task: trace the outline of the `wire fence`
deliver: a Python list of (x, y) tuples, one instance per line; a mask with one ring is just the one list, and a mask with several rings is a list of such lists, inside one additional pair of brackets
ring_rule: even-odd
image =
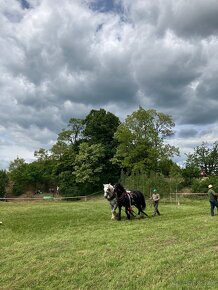
[[(25, 201), (32, 202), (34, 201), (39, 202), (48, 201), (46, 202), (59, 201), (87, 201), (95, 198), (101, 194), (102, 194), (103, 197), (103, 193), (102, 191), (98, 191), (89, 195), (68, 196), (55, 196), (47, 194), (45, 194), (39, 197), (40, 196), (20, 197), (4, 197), (0, 198), (0, 202), (20, 202)], [(199, 199), (207, 197), (207, 193), (200, 193), (180, 192), (171, 192), (170, 194), (162, 196), (161, 198), (161, 202), (164, 203), (169, 203), (176, 204), (180, 205), (184, 200), (189, 199)], [(147, 196), (146, 203), (147, 201), (148, 203), (149, 199)]]
[(14, 201), (18, 202), (25, 201), (80, 201), (78, 200), (86, 201), (95, 197), (101, 194), (102, 192), (103, 191), (99, 191), (89, 195), (71, 196), (59, 196), (45, 195), (38, 197), (33, 196), (27, 197), (4, 197), (0, 198), (0, 201), (6, 201), (4, 202)]

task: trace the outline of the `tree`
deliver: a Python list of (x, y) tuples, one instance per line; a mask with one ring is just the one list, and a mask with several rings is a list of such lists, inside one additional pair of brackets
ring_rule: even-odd
[(111, 160), (114, 156), (117, 146), (117, 142), (114, 138), (114, 135), (120, 123), (119, 118), (112, 113), (108, 112), (103, 109), (98, 110), (92, 110), (87, 116), (84, 121), (85, 128), (84, 131), (84, 136), (89, 144), (101, 144), (104, 148), (104, 158), (101, 162), (105, 165), (104, 168), (104, 176), (102, 177), (105, 183), (110, 182), (116, 182), (120, 175), (120, 168), (118, 164), (113, 164)]
[(5, 170), (0, 170), (0, 197), (3, 198), (5, 196), (6, 192), (6, 187), (8, 183), (8, 178), (7, 174)]
[(119, 118), (117, 117), (113, 114), (109, 112), (107, 112), (103, 109), (99, 109), (101, 110), (91, 110), (91, 111), (87, 116), (84, 121), (85, 127), (84, 131), (84, 135), (92, 144), (100, 143), (106, 146), (107, 147), (113, 148), (114, 144), (114, 134), (116, 131), (120, 123)]
[(61, 143), (64, 143), (68, 145), (72, 145), (77, 146), (79, 142), (83, 137), (84, 124), (84, 120), (83, 119), (75, 118), (71, 118), (66, 129), (63, 129), (61, 133), (59, 133), (58, 138), (57, 140)]
[(206, 142), (202, 142), (202, 145), (198, 146), (194, 148), (194, 153), (191, 153), (187, 154), (186, 167), (193, 167), (198, 168), (198, 173), (200, 176), (200, 172), (204, 172), (204, 175), (209, 176), (218, 174), (218, 141), (214, 142), (211, 148)]
[(115, 137), (119, 144), (115, 155), (112, 161), (121, 165), (120, 166), (130, 172), (147, 170), (145, 171), (149, 172), (153, 171), (157, 172), (161, 160), (168, 159), (176, 154), (179, 154), (178, 148), (165, 143), (165, 139), (173, 134), (172, 127), (175, 125), (171, 117), (152, 109), (146, 111), (140, 106), (138, 110), (127, 117), (124, 123), (120, 124), (115, 135)]
[(90, 146), (89, 144), (84, 142), (80, 145), (80, 149), (79, 153), (76, 157), (75, 160), (75, 169), (73, 173), (75, 175), (77, 184), (78, 183), (88, 183), (90, 184), (98, 182), (100, 179), (100, 175), (103, 169), (103, 163), (101, 162), (104, 156), (104, 147), (100, 144), (94, 144)]
[(28, 183), (28, 181), (26, 173), (27, 164), (23, 158), (21, 158), (17, 157), (14, 161), (10, 162), (9, 167), (9, 178), (13, 183), (13, 192), (15, 195), (19, 195), (22, 194), (25, 187)]
[[(67, 128), (63, 129), (58, 135), (57, 142), (52, 146), (51, 151), (52, 156), (53, 160), (53, 173), (56, 177), (56, 180), (61, 188), (61, 192), (69, 194), (70, 191), (66, 188), (69, 188), (67, 178), (70, 176), (72, 180), (72, 173), (74, 170), (74, 166), (75, 158), (78, 153), (79, 149), (79, 144), (83, 141), (84, 119), (70, 118)], [(75, 182), (75, 180), (72, 181)]]
[(44, 160), (48, 160), (49, 158), (49, 154), (48, 150), (41, 148), (40, 149), (35, 151), (34, 153), (34, 157), (35, 157), (40, 161)]
[(161, 172), (164, 176), (168, 176), (169, 177), (181, 175), (181, 168), (174, 162), (170, 159), (162, 159), (161, 161), (160, 159), (159, 166), (160, 174)]

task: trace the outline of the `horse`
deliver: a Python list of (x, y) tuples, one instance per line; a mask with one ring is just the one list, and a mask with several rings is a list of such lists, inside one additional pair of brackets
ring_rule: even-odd
[(118, 210), (119, 208), (118, 218), (120, 221), (121, 217), (121, 209), (124, 205), (128, 220), (130, 217), (126, 209), (128, 206), (128, 209), (129, 213), (133, 215), (134, 211), (131, 210), (132, 205), (134, 205), (138, 210), (138, 214), (140, 217), (142, 213), (143, 214), (148, 217), (148, 216), (145, 212), (146, 204), (144, 196), (142, 192), (138, 191), (126, 191), (124, 187), (119, 183), (116, 183), (114, 187), (114, 191), (113, 191), (116, 195)]
[[(112, 216), (111, 219), (121, 219), (121, 209), (123, 205), (125, 208), (126, 214), (128, 219), (130, 219), (130, 215), (135, 216), (135, 212), (133, 210), (131, 205), (134, 205), (138, 210), (138, 216), (142, 213), (147, 216), (147, 215), (143, 210), (145, 209), (146, 205), (145, 201), (144, 196), (141, 192), (137, 191), (126, 191), (120, 184), (116, 184), (118, 192), (116, 193), (114, 189), (116, 188), (110, 184), (103, 184), (104, 190), (104, 196), (109, 202), (110, 203)], [(116, 210), (118, 206), (122, 206), (119, 209), (119, 215), (117, 215)]]
[(114, 192), (114, 187), (110, 184), (103, 184), (104, 190), (104, 197), (109, 201), (111, 208), (111, 212), (112, 214), (111, 219), (116, 219), (117, 213), (116, 215), (117, 203), (116, 196)]

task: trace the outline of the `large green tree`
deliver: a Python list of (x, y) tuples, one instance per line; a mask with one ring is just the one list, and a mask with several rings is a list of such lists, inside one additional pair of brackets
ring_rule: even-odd
[(148, 110), (144, 110), (141, 106), (139, 109), (128, 116), (124, 122), (120, 124), (115, 135), (115, 137), (119, 144), (115, 155), (113, 159), (114, 162), (120, 164), (121, 167), (125, 169), (130, 173), (139, 170), (149, 172), (159, 170), (160, 161), (168, 159), (179, 153), (178, 148), (165, 143), (165, 139), (173, 134), (172, 128), (173, 128), (175, 124), (170, 116), (152, 109)]
[(27, 171), (27, 167), (28, 165), (23, 158), (21, 158), (17, 157), (15, 160), (10, 162), (9, 167), (9, 178), (13, 185), (13, 192), (15, 195), (19, 195), (23, 193), (24, 190), (28, 183)]
[(114, 115), (114, 114), (103, 109), (99, 109), (101, 110), (91, 110), (91, 111), (86, 117), (84, 121), (85, 127), (84, 131), (84, 135), (92, 144), (100, 143), (106, 146), (107, 147), (113, 148), (114, 144), (114, 134), (116, 131), (120, 123), (119, 118)]
[(200, 171), (203, 175), (211, 176), (209, 175), (217, 175), (218, 173), (218, 141), (215, 141), (212, 146), (209, 146), (208, 143), (204, 142), (201, 145), (194, 148), (194, 152), (192, 153), (187, 154), (186, 167), (187, 168), (197, 168), (200, 175)]
[(97, 110), (92, 110), (86, 117), (84, 121), (85, 128), (84, 129), (84, 136), (90, 144), (101, 144), (104, 148), (104, 158), (102, 161), (104, 165), (104, 170), (102, 173), (101, 181), (106, 183), (109, 182), (116, 182), (120, 175), (120, 168), (117, 164), (113, 164), (110, 160), (114, 157), (115, 151), (116, 153), (117, 142), (114, 138), (114, 135), (117, 129), (120, 124), (119, 118), (112, 113), (107, 111), (103, 109)]

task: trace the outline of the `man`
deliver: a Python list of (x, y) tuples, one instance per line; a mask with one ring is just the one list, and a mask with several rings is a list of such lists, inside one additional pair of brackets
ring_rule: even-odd
[(214, 216), (214, 211), (215, 205), (218, 209), (218, 203), (217, 198), (218, 194), (214, 192), (216, 191), (213, 190), (213, 185), (211, 184), (209, 185), (208, 186), (208, 190), (209, 188), (208, 193), (210, 205), (210, 208), (211, 216)]
[(160, 197), (160, 195), (158, 194), (156, 189), (153, 189), (152, 193), (153, 192), (151, 199), (154, 205), (154, 209), (153, 216), (157, 215), (156, 214), (160, 215), (160, 213), (158, 209)]

